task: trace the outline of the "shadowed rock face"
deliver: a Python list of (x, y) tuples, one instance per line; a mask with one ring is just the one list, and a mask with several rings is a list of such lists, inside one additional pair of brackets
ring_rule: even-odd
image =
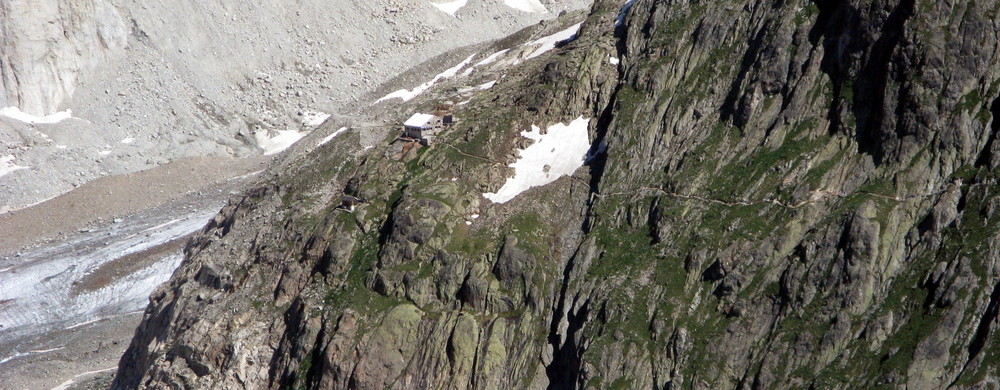
[[(597, 1), (574, 40), (537, 59), (476, 72), (506, 75), (494, 88), (477, 94), (455, 114), (464, 120), (409, 162), (392, 160), (388, 145), (358, 153), (359, 136), (349, 133), (314, 151), (287, 158), (257, 190), (231, 203), (187, 248), (187, 259), (170, 282), (156, 292), (116, 377), (116, 387), (265, 388), (858, 388), (881, 386), (928, 388), (1000, 386), (997, 326), (1000, 246), (995, 136), (1000, 80), (995, 7), (970, 1), (706, 2), (636, 0), (616, 28), (620, 2)], [(575, 175), (522, 193), (506, 204), (494, 204), (481, 196), (501, 187), (525, 142), (519, 131), (582, 117), (591, 120), (592, 158)], [(461, 81), (389, 111), (399, 118), (455, 94)], [(352, 215), (332, 209), (346, 184), (371, 203)], [(578, 21), (572, 16), (544, 28), (550, 34)], [(518, 37), (523, 42), (547, 33), (530, 29)], [(487, 51), (516, 47), (501, 41)], [(197, 275), (212, 270), (211, 284)]]

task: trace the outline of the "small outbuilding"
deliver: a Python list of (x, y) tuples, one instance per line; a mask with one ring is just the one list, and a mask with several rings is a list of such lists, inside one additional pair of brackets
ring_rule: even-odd
[(442, 122), (445, 127), (449, 127), (455, 124), (457, 120), (454, 116), (453, 112), (454, 108), (454, 103), (450, 101), (445, 101), (445, 102), (438, 104), (436, 111), (435, 110), (434, 115), (442, 118)]

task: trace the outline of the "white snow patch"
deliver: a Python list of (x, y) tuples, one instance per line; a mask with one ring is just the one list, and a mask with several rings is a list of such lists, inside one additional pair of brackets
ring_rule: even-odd
[(21, 357), (29, 355), (30, 354), (17, 352), (14, 354), (2, 359), (0, 359), (0, 365), (2, 365), (8, 362)]
[(488, 90), (495, 86), (498, 80), (494, 80), (474, 87), (468, 87), (462, 88), (457, 91), (460, 93), (465, 93), (473, 91), (481, 91)]
[(10, 361), (24, 357), (33, 355), (46, 353), (53, 352), (65, 349), (65, 347), (59, 347), (57, 348), (41, 350), (32, 350), (24, 353), (16, 352), (16, 348), (14, 354), (3, 359), (0, 359), (0, 366)]
[(160, 224), (146, 229), (140, 232), (140, 234), (143, 233), (150, 232), (166, 227), (173, 225), (174, 225), (179, 222), (183, 221), (183, 218), (178, 218)]
[(505, 49), (498, 52), (494, 53), (465, 70), (462, 74), (463, 77), (469, 76), (477, 67), (486, 65), (490, 64), (494, 62), (501, 56), (508, 52), (511, 49)]
[(97, 374), (110, 371), (117, 369), (117, 365), (116, 367), (86, 372), (79, 374), (57, 386), (50, 390), (66, 390), (75, 383), (77, 379), (84, 376)]
[(519, 152), (519, 160), (509, 166), (515, 169), (514, 177), (508, 178), (504, 185), (495, 193), (483, 193), (484, 197), (496, 203), (505, 203), (530, 188), (548, 184), (563, 176), (570, 175), (584, 164), (586, 154), (590, 147), (588, 128), (590, 120), (581, 116), (567, 125), (559, 123), (548, 127), (546, 133), (542, 134), (538, 126), (532, 125), (532, 130), (520, 132), (522, 136), (537, 141)]
[(562, 41), (574, 40), (583, 22), (573, 25), (566, 29), (553, 34), (525, 44), (528, 46), (538, 46), (538, 48), (527, 57), (528, 60), (539, 56), (555, 48), (556, 44)]
[(456, 104), (456, 106), (462, 106), (467, 104), (471, 102), (471, 100), (465, 100), (467, 101), (463, 101)]
[[(55, 196), (48, 197), (37, 201), (33, 203), (22, 206), (18, 208), (12, 209), (8, 209), (7, 212), (20, 210), (29, 208), (48, 201), (53, 199), (59, 196), (60, 195), (53, 195)], [(0, 212), (1, 215), (4, 212)], [(0, 270), (1, 273), (4, 270)], [(1, 211), (3, 209), (1, 208), (0, 208)]]
[(4, 156), (0, 158), (0, 177), (15, 171), (22, 169), (27, 169), (28, 167), (21, 166), (14, 164), (15, 156)]
[(609, 63), (613, 65), (618, 65), (620, 64), (620, 60), (618, 58), (614, 57), (609, 57)]
[(132, 137), (128, 137), (123, 139), (119, 142), (122, 144), (131, 144), (135, 142), (135, 139)]
[(66, 119), (72, 118), (72, 111), (68, 109), (63, 111), (41, 117), (22, 112), (20, 109), (14, 106), (10, 106), (5, 108), (0, 109), (0, 116), (4, 116), (30, 124), (51, 124), (59, 122)]
[(58, 347), (56, 348), (47, 349), (33, 350), (32, 350), (28, 352), (34, 354), (39, 354), (52, 352), (59, 351), (65, 349), (65, 347)]
[(458, 10), (465, 6), (468, 0), (456, 0), (452, 1), (442, 3), (432, 2), (430, 3), (440, 10), (454, 17)]
[(377, 100), (375, 103), (379, 103), (386, 100), (394, 98), (400, 98), (405, 102), (410, 100), (424, 92), (441, 80), (453, 77), (471, 61), (475, 54), (473, 54), (455, 66), (444, 71), (433, 78), (432, 80), (418, 86), (411, 90), (402, 89), (391, 93)]
[(496, 61), (499, 57), (503, 55), (509, 51), (509, 49), (504, 49), (489, 56), (474, 65), (476, 67), (490, 64)]
[(259, 170), (259, 171), (252, 172), (247, 174), (227, 179), (227, 182), (230, 182), (245, 179), (253, 176), (258, 175), (263, 172), (263, 170)]
[(473, 219), (477, 219), (481, 216), (478, 214), (472, 214), (471, 217)]
[(306, 112), (303, 114), (303, 118), (301, 122), (303, 126), (310, 127), (316, 127), (324, 123), (331, 115), (326, 113), (320, 112)]
[(108, 150), (104, 151), (99, 151), (99, 155), (103, 157), (104, 156), (110, 155), (112, 152), (112, 150)]
[(347, 127), (343, 127), (325, 137), (317, 144), (317, 147), (325, 144), (329, 142), (336, 137), (347, 130), (349, 129)]
[(621, 9), (616, 19), (615, 26), (618, 27), (622, 25), (626, 16), (628, 12), (636, 0), (627, 0)]
[(56, 145), (56, 148), (59, 149), (66, 149), (69, 147), (65, 145)]
[(539, 2), (539, 0), (504, 0), (504, 3), (508, 6), (515, 9), (526, 12), (543, 13), (548, 12), (544, 5)]
[(91, 324), (101, 321), (104, 318), (97, 318), (95, 319), (77, 323), (70, 326), (64, 328), (64, 330), (70, 330), (85, 326)]
[(283, 151), (308, 134), (307, 132), (301, 132), (293, 130), (278, 130), (275, 136), (269, 136), (269, 131), (259, 131), (255, 133), (255, 139), (259, 147), (264, 151), (264, 155), (272, 155)]
[(474, 223), (471, 221), (465, 221), (465, 222), (467, 226), (470, 226)]
[(496, 85), (497, 81), (498, 80), (494, 80), (480, 85), (476, 87), (479, 90), (487, 90), (492, 88)]
[(462, 73), (462, 77), (466, 77), (472, 73), (476, 68), (484, 65), (488, 65), (494, 63), (501, 56), (507, 53), (511, 49), (504, 49), (492, 54), (487, 57), (471, 66)]

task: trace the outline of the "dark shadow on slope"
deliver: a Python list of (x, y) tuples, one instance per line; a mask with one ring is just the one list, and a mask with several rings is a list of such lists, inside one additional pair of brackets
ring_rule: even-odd
[(990, 167), (994, 158), (992, 150), (996, 141), (996, 137), (1000, 131), (1000, 98), (996, 98), (992, 103), (990, 107), (990, 111), (992, 119), (990, 129), (990, 133), (988, 140), (979, 156), (978, 157), (975, 164), (978, 167)]
[(987, 342), (991, 332), (992, 325), (1000, 315), (1000, 283), (997, 283), (991, 293), (990, 300), (982, 317), (971, 342), (968, 349), (969, 353), (968, 361), (971, 361), (981, 353)]
[[(822, 1), (814, 1), (819, 10), (816, 22), (808, 33), (808, 40), (814, 47), (822, 44), (824, 48), (824, 55), (821, 61), (820, 68), (823, 73), (827, 74), (830, 79), (832, 87), (832, 100), (826, 116), (830, 122), (828, 133), (832, 134), (837, 133), (841, 126), (841, 117), (840, 113), (843, 105), (842, 90), (844, 76), (835, 57), (826, 52), (832, 46), (827, 41), (826, 36), (831, 33), (831, 29), (839, 32), (839, 23), (847, 20), (839, 14), (842, 13), (839, 2), (833, 1)], [(838, 23), (830, 23), (833, 19)]]
[[(581, 372), (582, 356), (585, 351), (582, 345), (577, 345), (578, 333), (588, 319), (590, 303), (589, 299), (582, 305), (578, 312), (574, 313), (570, 308), (565, 308), (568, 304), (567, 291), (571, 272), (575, 266), (572, 259), (564, 269), (563, 278), (563, 283), (560, 290), (559, 301), (555, 307), (549, 333), (548, 340), (553, 350), (553, 360), (546, 368), (546, 373), (549, 380), (548, 390), (570, 390), (578, 388)], [(559, 334), (559, 325), (562, 321), (564, 311), (568, 325), (566, 332), (566, 340), (562, 340)], [(574, 257), (580, 255), (579, 251)]]
[(861, 150), (872, 155), (877, 165), (891, 152), (885, 142), (903, 135), (912, 131), (900, 120), (895, 120), (895, 129), (884, 128), (887, 115), (894, 115), (901, 119), (905, 108), (902, 101), (909, 93), (898, 93), (900, 101), (896, 106), (896, 112), (892, 113), (886, 112), (886, 96), (892, 80), (903, 89), (902, 74), (892, 74), (891, 72), (900, 72), (899, 68), (889, 65), (894, 62), (897, 50), (903, 44), (905, 24), (914, 14), (915, 0), (903, 0), (892, 12), (884, 23), (880, 37), (872, 45), (871, 56), (859, 72), (859, 77), (855, 84), (854, 103), (854, 110), (858, 125), (855, 135)]
[[(898, 48), (904, 45), (906, 23), (915, 13), (915, 0), (902, 0), (883, 21), (865, 19), (848, 4), (834, 0), (816, 0), (820, 12), (816, 26), (810, 34), (810, 40), (818, 42), (821, 37), (825, 53), (820, 69), (830, 77), (833, 87), (833, 100), (829, 114), (831, 133), (842, 132), (853, 135), (861, 152), (871, 155), (877, 166), (896, 151), (891, 143), (906, 135), (912, 135), (913, 129), (898, 119), (893, 128), (886, 128), (887, 116), (893, 115), (900, 119), (907, 108), (901, 103), (909, 94), (900, 92), (895, 112), (885, 112), (888, 88), (903, 88), (905, 66), (892, 66), (903, 59), (897, 57)], [(873, 41), (867, 41), (860, 30), (865, 23), (880, 23), (879, 36)], [(858, 64), (852, 63), (852, 54), (868, 53), (868, 58), (862, 58)], [(842, 121), (849, 109), (856, 120), (854, 124)]]
[(299, 297), (289, 305), (289, 307), (283, 314), (283, 321), (285, 325), (285, 331), (275, 351), (272, 355), (268, 370), (269, 383), (278, 385), (281, 388), (289, 388), (296, 382), (296, 373), (286, 370), (278, 371), (278, 367), (288, 367), (292, 365), (288, 364), (281, 364), (283, 360), (288, 359), (289, 360), (293, 359), (294, 347), (292, 344), (301, 337), (303, 332), (300, 326), (307, 319), (306, 306)]
[(752, 114), (751, 107), (747, 94), (743, 87), (751, 70), (756, 63), (764, 46), (764, 39), (770, 24), (766, 22), (748, 43), (748, 47), (744, 54), (740, 64), (740, 68), (736, 78), (732, 82), (727, 95), (721, 108), (721, 117), (723, 121), (732, 121), (733, 125), (738, 128), (743, 129)]

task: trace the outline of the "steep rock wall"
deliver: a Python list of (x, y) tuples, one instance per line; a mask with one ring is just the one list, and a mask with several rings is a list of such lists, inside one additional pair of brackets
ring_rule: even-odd
[[(975, 2), (850, 1), (713, 2), (638, 0), (622, 11), (619, 2), (598, 1), (576, 38), (551, 54), (507, 70), (497, 86), (474, 97), (458, 114), (464, 120), (433, 147), (395, 161), (387, 145), (361, 153), (353, 132), (309, 153), (291, 158), (254, 192), (234, 201), (187, 249), (188, 259), (169, 284), (156, 292), (116, 377), (116, 386), (367, 388), (855, 388), (881, 386), (916, 388), (1000, 387), (997, 294), (1000, 277), (1000, 225), (995, 150), (1000, 82), (996, 41), (1000, 9)], [(496, 191), (511, 174), (508, 165), (529, 142), (517, 135), (534, 124), (543, 127), (582, 116), (590, 119), (591, 157), (575, 175), (528, 191), (505, 204), (490, 203), (480, 194)], [(333, 209), (343, 191), (372, 200), (353, 215)], [(399, 110), (432, 106), (429, 96)], [(435, 97), (450, 97), (445, 87)]]
[(107, 56), (107, 52), (124, 47), (127, 43), (127, 30), (125, 22), (114, 6), (104, 0), (70, 1), (47, 0), (43, 1), (5, 0), (0, 4), (0, 107), (14, 106), (31, 115), (42, 116), (52, 114), (64, 107), (65, 101), (70, 98), (75, 90), (79, 73), (87, 68), (96, 66)]

